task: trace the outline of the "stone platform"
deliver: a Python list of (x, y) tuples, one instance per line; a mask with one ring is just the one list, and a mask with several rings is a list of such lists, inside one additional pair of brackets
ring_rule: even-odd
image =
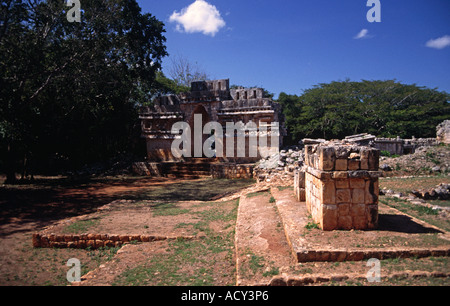
[[(334, 230), (329, 232), (325, 232), (319, 229), (314, 229), (314, 222), (309, 216), (305, 202), (298, 202), (295, 198), (291, 189), (280, 191), (273, 187), (272, 194), (276, 201), (276, 206), (283, 224), (284, 231), (293, 256), (297, 262), (304, 262), (325, 261), (334, 262), (367, 260), (371, 258), (379, 259), (438, 256), (450, 256), (450, 235), (440, 229), (380, 203), (380, 224), (378, 230), (359, 231), (355, 230), (351, 231)], [(438, 234), (441, 243), (435, 246), (428, 246), (427, 240), (431, 234)], [(375, 247), (378, 241), (394, 241), (390, 247)], [(404, 241), (417, 246), (411, 247), (405, 246)], [(394, 224), (397, 220), (404, 224)], [(308, 227), (313, 229), (308, 231)]]
[(254, 164), (240, 164), (236, 163), (220, 162), (215, 158), (192, 158), (185, 161), (169, 162), (138, 162), (133, 164), (133, 172), (138, 175), (158, 177), (179, 178), (194, 179), (211, 177), (214, 178), (241, 179), (249, 179), (253, 177), (253, 172)]

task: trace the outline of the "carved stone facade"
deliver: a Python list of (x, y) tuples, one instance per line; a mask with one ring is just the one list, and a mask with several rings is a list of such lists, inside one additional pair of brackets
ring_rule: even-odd
[[(245, 157), (238, 157), (236, 135), (230, 136), (225, 134), (227, 122), (247, 124), (250, 120), (257, 125), (256, 133), (260, 133), (261, 127), (265, 127), (269, 134), (272, 132), (270, 125), (275, 122), (280, 124), (277, 147), (282, 145), (282, 139), (286, 132), (282, 121), (280, 105), (274, 102), (269, 98), (265, 98), (263, 88), (240, 88), (230, 89), (228, 78), (221, 80), (194, 82), (191, 85), (191, 91), (177, 95), (160, 96), (154, 99), (153, 106), (141, 108), (140, 117), (142, 128), (142, 135), (146, 140), (147, 144), (148, 160), (160, 162), (184, 161), (185, 157), (177, 158), (171, 153), (172, 142), (180, 135), (171, 134), (172, 126), (177, 122), (185, 122), (189, 124), (192, 136), (200, 131), (195, 131), (194, 120), (194, 115), (201, 115), (203, 127), (207, 122), (217, 122), (223, 127), (224, 141), (223, 147), (226, 148), (227, 141), (233, 138), (235, 155), (224, 152), (224, 156), (215, 160), (222, 162), (249, 163), (258, 161), (262, 156), (250, 157), (248, 153), (249, 139), (247, 130), (245, 145), (246, 149)], [(275, 147), (270, 142), (269, 136), (267, 147)], [(203, 135), (203, 142), (211, 136)]]

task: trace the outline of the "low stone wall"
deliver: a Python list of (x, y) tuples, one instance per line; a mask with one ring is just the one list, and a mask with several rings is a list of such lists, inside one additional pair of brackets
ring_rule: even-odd
[(376, 138), (373, 143), (373, 146), (381, 151), (387, 151), (392, 154), (399, 155), (408, 154), (414, 154), (417, 148), (435, 146), (439, 145), (439, 141), (435, 138), (414, 138), (410, 139), (390, 138)]
[(220, 164), (211, 164), (211, 173), (213, 178), (217, 178), (240, 179), (249, 179), (253, 177), (253, 170), (254, 164), (245, 164), (223, 163)]
[(375, 142), (374, 143), (374, 147), (380, 150), (381, 151), (386, 151), (394, 155), (403, 155), (404, 153), (404, 143), (403, 139), (389, 138), (376, 138)]
[(307, 209), (311, 214), (314, 221), (324, 230), (332, 230), (341, 229), (345, 230), (356, 229), (360, 230), (377, 228), (378, 222), (378, 202), (379, 190), (378, 179), (382, 173), (378, 171), (380, 151), (373, 148), (360, 146), (328, 143), (317, 145), (307, 145), (305, 149), (305, 159), (307, 166), (305, 177), (305, 188)]
[(84, 249), (88, 248), (93, 249), (98, 249), (104, 247), (120, 247), (125, 244), (135, 242), (150, 242), (155, 241), (176, 239), (180, 238), (187, 239), (192, 239), (196, 238), (192, 236), (182, 237), (154, 236), (155, 235), (130, 235), (88, 234), (74, 235), (52, 234), (43, 234), (35, 233), (32, 238), (33, 248), (63, 248)]

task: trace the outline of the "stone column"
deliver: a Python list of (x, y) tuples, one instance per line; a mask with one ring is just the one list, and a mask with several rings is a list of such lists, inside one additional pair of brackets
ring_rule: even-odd
[(318, 145), (306, 145), (305, 150), (305, 160), (307, 167), (305, 175), (306, 205), (314, 221), (324, 230), (346, 230), (355, 229), (359, 230), (374, 229), (378, 226), (378, 207), (379, 185), (378, 180), (382, 173), (378, 171), (380, 151), (369, 147), (351, 145), (326, 143)]
[(306, 201), (305, 184), (305, 171), (299, 170), (295, 170), (294, 173), (294, 194), (296, 197), (297, 201), (302, 202)]

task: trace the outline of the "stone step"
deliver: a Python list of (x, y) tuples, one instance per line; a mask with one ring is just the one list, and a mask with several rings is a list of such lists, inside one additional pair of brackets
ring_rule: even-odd
[(203, 175), (207, 175), (205, 176), (211, 175), (211, 172), (209, 171), (196, 170), (186, 169), (180, 169), (178, 170), (173, 170), (167, 173), (168, 174), (188, 174)]
[[(437, 257), (450, 255), (450, 244), (433, 247), (411, 247), (400, 245), (396, 247), (374, 248), (355, 247), (345, 248), (340, 245), (317, 245), (316, 241), (307, 241), (304, 237), (304, 230), (306, 225), (312, 220), (308, 218), (309, 213), (307, 212), (306, 203), (297, 201), (292, 190), (288, 189), (280, 191), (276, 188), (272, 188), (271, 191), (275, 201), (291, 251), (293, 258), (298, 262), (327, 262), (360, 261), (367, 260), (371, 258), (384, 259), (391, 258), (426, 257), (433, 256)], [(397, 214), (403, 219), (407, 219), (411, 220), (409, 227), (413, 222), (417, 226), (421, 227), (425, 236), (428, 230), (430, 232), (442, 233), (444, 239), (449, 240), (449, 234), (435, 227), (387, 206), (380, 204), (380, 212), (388, 216)], [(348, 239), (356, 241), (361, 238), (362, 234), (358, 234), (358, 231), (346, 231)], [(402, 233), (407, 231), (404, 229), (396, 229)], [(336, 231), (337, 234), (344, 231)], [(381, 224), (382, 228), (387, 225)], [(411, 234), (416, 236), (419, 234)]]
[(175, 178), (192, 179), (198, 179), (210, 177), (211, 176), (203, 175), (185, 174), (167, 174), (166, 177), (169, 178)]
[(190, 159), (190, 161), (184, 162), (169, 163), (165, 163), (163, 167), (163, 172), (167, 177), (172, 178), (188, 178), (193, 179), (207, 177), (211, 177), (211, 168), (210, 163), (204, 162), (209, 159)]
[(204, 165), (200, 166), (196, 165), (172, 165), (174, 166), (169, 166), (165, 168), (168, 171), (187, 170), (198, 171), (210, 171), (210, 166), (208, 165)]
[(185, 161), (185, 163), (194, 164), (204, 163), (207, 164), (216, 163), (220, 160), (217, 158), (186, 158)]

